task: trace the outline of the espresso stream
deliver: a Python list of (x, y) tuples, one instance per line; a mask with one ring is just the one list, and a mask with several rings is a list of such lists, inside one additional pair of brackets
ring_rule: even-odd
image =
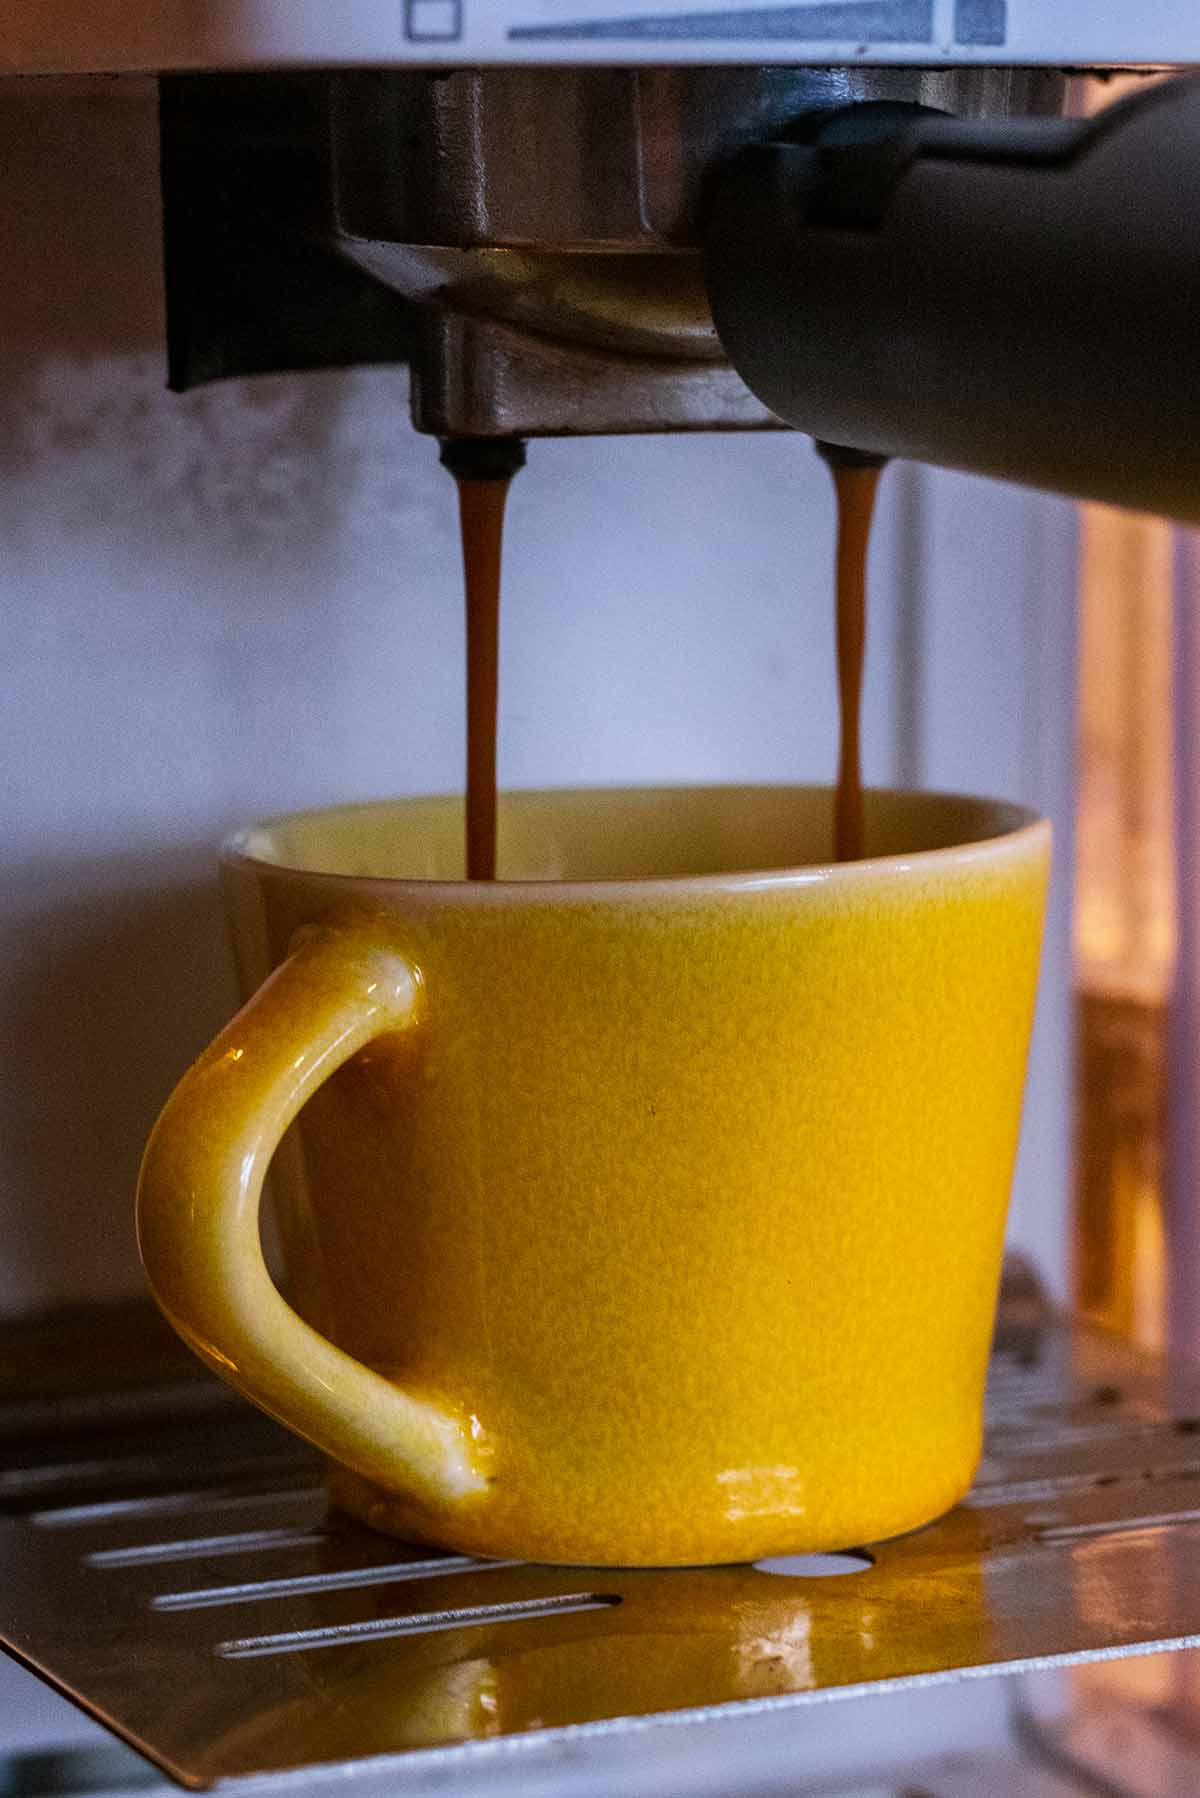
[(499, 605), (504, 511), (510, 483), (508, 479), (473, 479), (458, 477), (458, 486), (466, 604), (467, 658), (467, 748), (466, 859), (468, 879), (494, 880), (496, 872), (497, 732)]
[(881, 465), (840, 464), (830, 459), (838, 513), (835, 584), (837, 673), (840, 723), (840, 744), (834, 810), (834, 857), (837, 862), (858, 859), (864, 854), (863, 800), (860, 732), (861, 698), (865, 653), (867, 552)]
[[(466, 867), (469, 880), (496, 878), (497, 728), (499, 609), (504, 514), (511, 476), (477, 478), (455, 466), (448, 448), (443, 458), (457, 479), (464, 569), (467, 647), (467, 746)], [(860, 858), (864, 853), (860, 720), (865, 644), (867, 552), (881, 464), (821, 446), (833, 476), (837, 511), (837, 539), (835, 577), (837, 676), (840, 724), (840, 743), (834, 809), (834, 859), (840, 862)]]

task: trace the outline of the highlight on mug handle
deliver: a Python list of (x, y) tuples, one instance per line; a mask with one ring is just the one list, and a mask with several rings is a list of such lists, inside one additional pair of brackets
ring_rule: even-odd
[(355, 1053), (376, 1037), (415, 1028), (423, 1002), (420, 970), (399, 949), (385, 920), (356, 920), (310, 930), (179, 1082), (154, 1128), (143, 1159), (137, 1200), (139, 1249), (154, 1297), (176, 1330), (209, 1367), (270, 1414), (334, 1459), (431, 1510), (442, 1510), (485, 1486), (467, 1420), (395, 1385), (320, 1335), (287, 1304), (268, 1273), (260, 1243), (259, 1208), (264, 1175), (283, 1133), (312, 1093)]

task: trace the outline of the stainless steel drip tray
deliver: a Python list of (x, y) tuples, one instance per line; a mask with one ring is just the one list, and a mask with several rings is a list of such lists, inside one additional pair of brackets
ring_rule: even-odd
[[(1091, 1330), (1038, 1320), (1009, 1313), (993, 1367), (988, 1454), (972, 1497), (937, 1525), (859, 1555), (670, 1572), (552, 1568), (482, 1561), (407, 1548), (330, 1515), (308, 1451), (213, 1387), (209, 1409), (191, 1399), (189, 1426), (149, 1422), (139, 1438), (122, 1403), (122, 1440), (89, 1435), (0, 1456), (0, 1500), (18, 1512), (0, 1523), (0, 1638), (16, 1656), (188, 1786), (389, 1758), (389, 1789), (403, 1789), (404, 1774), (503, 1751), (506, 1763), (539, 1745), (703, 1716), (745, 1719), (855, 1691), (1200, 1643), (1200, 1383)], [(156, 1458), (156, 1433), (165, 1427), (170, 1445)]]

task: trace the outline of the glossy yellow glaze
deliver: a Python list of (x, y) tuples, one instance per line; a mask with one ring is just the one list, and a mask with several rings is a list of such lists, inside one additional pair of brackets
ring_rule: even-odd
[[(869, 795), (867, 862), (820, 867), (830, 822), (827, 792), (746, 789), (650, 794), (518, 795), (503, 802), (500, 882), (485, 887), (454, 880), (462, 811), (451, 801), (417, 801), (286, 820), (244, 835), (226, 855), (227, 893), (246, 987), (285, 963), (177, 1088), (146, 1153), (139, 1220), (146, 1268), (164, 1310), (212, 1366), (331, 1455), (334, 1498), (380, 1528), (487, 1555), (592, 1563), (695, 1564), (864, 1542), (911, 1528), (948, 1509), (970, 1484), (979, 1449), (983, 1384), (1019, 1115), (1049, 859), (1049, 828), (1008, 807), (914, 795)], [(296, 1310), (274, 1292), (258, 1251), (257, 1192), (276, 1141), (304, 1105), (275, 1173)]]

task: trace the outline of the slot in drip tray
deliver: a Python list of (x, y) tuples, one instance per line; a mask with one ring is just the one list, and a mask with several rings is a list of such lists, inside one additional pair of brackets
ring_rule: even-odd
[(862, 1553), (697, 1570), (621, 1571), (495, 1563), (405, 1547), (329, 1513), (312, 1453), (217, 1386), (190, 1384), (177, 1414), (159, 1392), (142, 1422), (125, 1392), (116, 1407), (71, 1400), (70, 1434), (53, 1435), (41, 1410), (36, 1435), (0, 1435), (0, 1640), (23, 1661), (186, 1786), (389, 1758), (389, 1789), (403, 1789), (403, 1773), (502, 1751), (507, 1758), (558, 1742), (735, 1708), (748, 1730), (763, 1713), (893, 1684), (1200, 1643), (1200, 1384), (1096, 1331), (1048, 1320), (1030, 1308), (1005, 1315), (992, 1367), (987, 1454), (972, 1496), (937, 1525)]

